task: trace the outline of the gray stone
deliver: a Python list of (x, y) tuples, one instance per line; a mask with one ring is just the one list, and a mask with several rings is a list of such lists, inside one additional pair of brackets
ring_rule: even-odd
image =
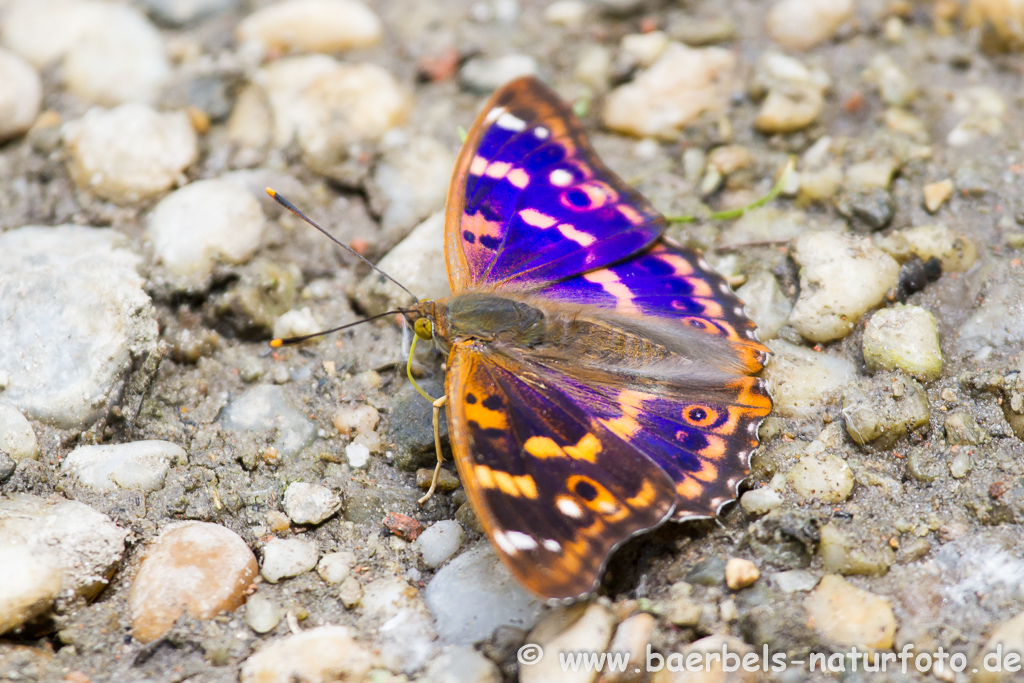
[(341, 508), (342, 501), (340, 496), (324, 486), (302, 482), (293, 482), (285, 491), (283, 504), (286, 513), (293, 523), (302, 525), (309, 524), (318, 524), (326, 520)]
[(143, 0), (142, 4), (154, 19), (163, 24), (174, 27), (179, 27), (194, 23), (211, 16), (235, 9), (239, 4), (239, 0)]
[(9, 377), (2, 399), (20, 410), (26, 417), (66, 428), (82, 427), (103, 416), (119, 397), (125, 379), (134, 362), (155, 350), (158, 331), (151, 302), (136, 269), (141, 259), (126, 248), (127, 241), (119, 232), (75, 226), (42, 227), (30, 226), (0, 234), (0, 320), (4, 321), (5, 334), (0, 335), (0, 371)]
[(261, 634), (271, 632), (280, 621), (282, 616), (280, 607), (272, 598), (261, 593), (256, 593), (248, 598), (246, 602), (245, 620), (247, 625), (254, 631)]
[(0, 450), (0, 485), (6, 481), (12, 476), (15, 471), (18, 463), (6, 453)]
[(0, 452), (4, 452), (15, 461), (27, 459), (37, 460), (39, 455), (38, 443), (34, 432), (28, 420), (13, 406), (0, 403)]
[(468, 90), (483, 94), (487, 94), (520, 76), (536, 75), (538, 71), (538, 64), (534, 57), (522, 54), (511, 54), (492, 59), (480, 57), (470, 59), (463, 65), (459, 72), (459, 83)]
[[(395, 464), (402, 469), (411, 470), (429, 465), (436, 461), (432, 421), (433, 406), (423, 398), (410, 383), (398, 391), (392, 402), (391, 409), (392, 417), (388, 424), (387, 437), (395, 445)], [(420, 385), (430, 396), (441, 396), (444, 391), (443, 386), (438, 380), (419, 380)], [(443, 410), (440, 416), (439, 431), (443, 444), (447, 438), (447, 420)]]
[(726, 560), (717, 557), (713, 557), (698, 562), (688, 571), (685, 577), (686, 582), (696, 585), (709, 586), (715, 586), (722, 585), (725, 580), (725, 570)]
[(433, 568), (441, 565), (454, 555), (460, 547), (464, 538), (464, 533), (460, 524), (453, 520), (442, 520), (432, 525), (420, 534), (414, 544), (419, 551), (424, 564)]
[(488, 545), (482, 544), (461, 555), (438, 571), (426, 588), (425, 597), (427, 604), (434, 616), (436, 630), (442, 639), (452, 644), (469, 645), (485, 640), (500, 626), (509, 625), (525, 629), (531, 628), (547, 610), (543, 603), (520, 586), (503, 565)]
[(62, 585), (62, 572), (54, 557), (49, 553), (37, 551), (27, 545), (0, 545), (0, 599), (0, 635), (22, 624), (48, 609), (57, 597)]
[(978, 445), (988, 440), (988, 436), (970, 413), (960, 410), (948, 415), (944, 422), (944, 429), (947, 443), (951, 445)]
[(318, 553), (314, 545), (306, 541), (295, 538), (284, 539), (273, 538), (265, 545), (260, 571), (264, 579), (271, 583), (277, 583), (283, 579), (296, 576), (312, 569), (317, 565)]
[(848, 387), (844, 395), (842, 412), (848, 433), (855, 442), (862, 445), (870, 443), (877, 448), (885, 449), (909, 431), (928, 424), (930, 412), (927, 394), (916, 380), (903, 376), (877, 375), (875, 381), (861, 385)]
[(301, 412), (292, 406), (281, 387), (272, 385), (258, 385), (232, 400), (225, 409), (221, 417), (221, 423), (226, 429), (247, 432), (257, 432), (272, 429), (276, 430), (277, 436), (273, 446), (285, 457), (296, 455), (316, 437), (316, 426)]
[(752, 276), (735, 292), (745, 304), (745, 312), (756, 323), (758, 339), (765, 341), (775, 338), (786, 323), (792, 310), (792, 304), (782, 292), (775, 277), (767, 271), (758, 271)]

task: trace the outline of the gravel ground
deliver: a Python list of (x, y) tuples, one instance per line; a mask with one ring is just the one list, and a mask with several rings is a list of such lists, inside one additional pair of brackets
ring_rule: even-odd
[[(1020, 3), (977, 0), (596, 1), (248, 0), (0, 0), (0, 403), (0, 681), (595, 681), (596, 672), (561, 672), (555, 652), (615, 650), (632, 653), (627, 673), (602, 672), (600, 681), (1019, 680), (1020, 673), (993, 670), (996, 656), (1024, 652), (1024, 379), (1024, 268), (1024, 95)], [(388, 319), (275, 352), (266, 341), (361, 319), (401, 300), (396, 291), (266, 198), (269, 184), (421, 296), (445, 296), (441, 212), (460, 137), (491, 90), (522, 74), (536, 74), (574, 104), (604, 161), (669, 216), (744, 206), (766, 193), (789, 158), (797, 165), (777, 199), (737, 220), (673, 224), (669, 236), (696, 247), (737, 288), (774, 355), (765, 371), (777, 408), (764, 423), (746, 494), (715, 521), (670, 525), (630, 542), (613, 557), (600, 596), (587, 603), (554, 610), (524, 593), (496, 562), (451, 467), (428, 505), (417, 506), (433, 457), (429, 407), (406, 381), (399, 329)], [(723, 649), (767, 654), (777, 670), (721, 674), (669, 672), (686, 655)], [(421, 348), (413, 366), (427, 390), (440, 394), (441, 358)], [(899, 652), (912, 652), (908, 670), (863, 671)], [(516, 652), (528, 642), (548, 652), (539, 663), (519, 664)]]

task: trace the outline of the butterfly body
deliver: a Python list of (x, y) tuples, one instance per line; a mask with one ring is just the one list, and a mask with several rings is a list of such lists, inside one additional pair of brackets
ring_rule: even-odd
[(727, 284), (695, 252), (663, 244), (664, 218), (600, 162), (568, 107), (536, 79), (516, 80), (494, 95), (470, 131), (452, 178), (446, 220), (446, 258), (452, 298), (416, 303), (409, 315), (419, 336), (433, 339), (447, 358), (445, 396), (452, 449), (467, 495), (499, 556), (521, 582), (537, 594), (556, 601), (581, 597), (595, 589), (609, 555), (625, 540), (667, 521), (710, 516), (735, 495), (757, 441), (757, 427), (772, 405), (757, 372), (768, 355)]

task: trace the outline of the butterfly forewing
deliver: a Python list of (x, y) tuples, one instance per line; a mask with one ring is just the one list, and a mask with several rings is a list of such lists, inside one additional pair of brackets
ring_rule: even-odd
[(623, 182), (597, 158), (573, 112), (539, 81), (526, 77), (510, 83), (490, 100), (471, 129), (461, 152), (452, 181), (446, 213), (446, 258), (452, 291), (456, 293), (470, 287), (493, 284), (529, 289), (608, 265), (650, 245), (665, 230), (664, 218), (638, 193)]
[(627, 538), (658, 525), (672, 512), (676, 496), (673, 483), (659, 466), (594, 419), (589, 408), (517, 362), (474, 341), (456, 344), (450, 354), (446, 387), (449, 403), (450, 433), (459, 473), (480, 520), (500, 557), (523, 584), (540, 595), (555, 599), (577, 598), (594, 590), (610, 553)]

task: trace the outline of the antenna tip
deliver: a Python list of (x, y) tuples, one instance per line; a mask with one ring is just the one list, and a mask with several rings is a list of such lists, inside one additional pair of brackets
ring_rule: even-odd
[(270, 341), (269, 343), (270, 347), (275, 348), (281, 348), (284, 344), (284, 339), (278, 338)]
[(269, 187), (266, 187), (265, 190), (268, 195), (272, 197), (276, 198), (277, 194), (275, 190)]

